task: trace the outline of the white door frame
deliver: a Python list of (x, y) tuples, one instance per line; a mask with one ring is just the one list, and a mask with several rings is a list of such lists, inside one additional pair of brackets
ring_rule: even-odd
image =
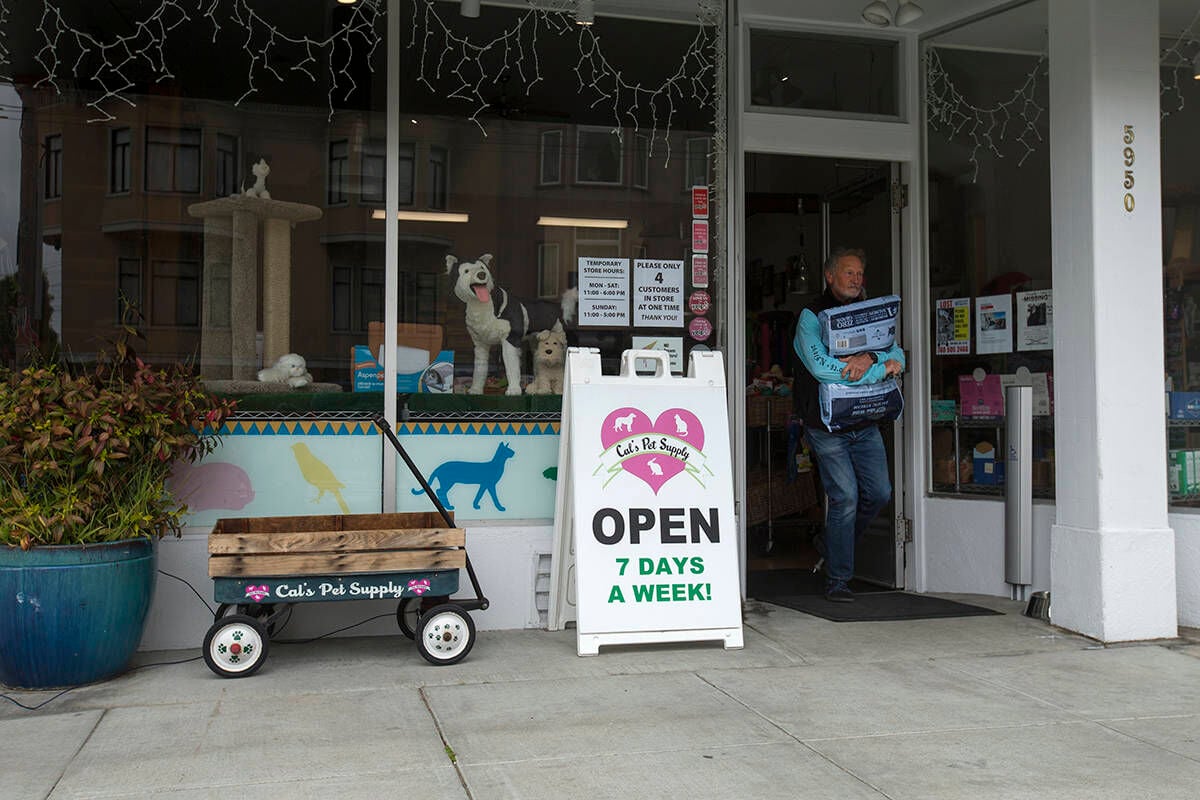
[(729, 122), (727, 164), (727, 263), (726, 298), (730, 379), (731, 437), (734, 453), (735, 498), (739, 509), (738, 533), (742, 564), (742, 586), (745, 593), (746, 512), (744, 388), (746, 384), (745, 298), (744, 281), (745, 196), (744, 167), (747, 152), (896, 162), (902, 183), (908, 186), (908, 204), (897, 221), (899, 236), (893, 236), (893, 263), (906, 265), (894, 284), (905, 301), (902, 322), (908, 365), (904, 389), (906, 408), (901, 432), (903, 469), (896, 469), (896, 513), (912, 521), (913, 547), (904, 558), (904, 548), (897, 548), (897, 582), (910, 589), (924, 591), (925, 575), (920, 555), (923, 536), (923, 499), (927, 486), (923, 432), (928, 426), (927, 336), (928, 318), (925, 283), (924, 236), (920, 226), (924, 204), (922, 170), (917, 168), (924, 160), (920, 105), (921, 76), (918, 39), (910, 35), (899, 37), (902, 81), (902, 121), (890, 122), (750, 111), (743, 87), (749, 70), (749, 28), (780, 28), (779, 20), (742, 16), (732, 29), (729, 83)]

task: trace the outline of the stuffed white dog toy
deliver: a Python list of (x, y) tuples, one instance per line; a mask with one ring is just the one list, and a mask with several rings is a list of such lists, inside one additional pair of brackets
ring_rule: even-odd
[(561, 324), (556, 324), (553, 329), (541, 331), (536, 334), (533, 349), (533, 360), (534, 379), (525, 388), (525, 394), (562, 394), (567, 338)]
[(482, 394), (489, 370), (489, 350), (499, 344), (507, 382), (506, 395), (521, 395), (521, 349), (523, 340), (533, 332), (550, 329), (557, 323), (561, 331), (563, 323), (569, 324), (574, 320), (578, 299), (577, 291), (572, 289), (564, 293), (561, 303), (543, 300), (521, 300), (513, 297), (505, 290), (496, 286), (490, 268), (493, 258), (492, 254), (483, 254), (475, 262), (460, 262), (453, 254), (445, 257), (447, 276), (457, 267), (453, 293), (466, 305), (465, 316), (466, 326), (474, 344), (474, 371), (468, 394)]
[(297, 354), (289, 353), (279, 357), (275, 364), (257, 372), (259, 382), (285, 384), (293, 388), (304, 386), (313, 383), (313, 376), (307, 371), (305, 359)]

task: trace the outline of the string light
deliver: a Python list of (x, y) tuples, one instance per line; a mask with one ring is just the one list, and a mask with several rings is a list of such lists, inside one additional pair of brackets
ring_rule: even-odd
[(1011, 98), (987, 108), (974, 105), (963, 96), (942, 64), (936, 48), (930, 47), (926, 50), (927, 117), (930, 128), (946, 130), (948, 138), (964, 135), (971, 144), (969, 160), (973, 167), (972, 183), (978, 179), (980, 149), (985, 149), (998, 158), (1005, 158), (999, 146), (1009, 139), (1024, 148), (1017, 163), (1020, 167), (1043, 139), (1036, 126), (1046, 110), (1035, 100), (1039, 81), (1046, 73), (1047, 55), (1043, 53), (1018, 89), (1014, 90)]
[[(44, 41), (34, 58), (46, 72), (34, 85), (48, 84), (61, 94), (60, 80), (77, 78), (82, 64), (95, 64), (90, 79), (100, 87), (100, 97), (85, 105), (100, 115), (88, 122), (105, 122), (116, 118), (106, 107), (114, 101), (137, 107), (127, 93), (134, 89), (133, 71), (138, 65), (149, 66), (152, 80), (157, 82), (174, 78), (166, 57), (167, 42), (174, 31), (193, 21), (189, 8), (211, 24), (213, 42), (221, 30), (221, 19), (232, 19), (244, 33), (244, 49), (250, 57), (246, 91), (235, 101), (234, 106), (257, 92), (257, 81), (265, 72), (282, 81), (284, 72), (300, 72), (316, 83), (318, 70), (329, 80), (328, 98), (329, 116), (333, 117), (335, 96), (349, 97), (358, 86), (351, 74), (351, 54), (365, 49), (367, 64), (381, 41), (376, 19), (382, 15), (378, 0), (365, 0), (347, 8), (348, 16), (330, 35), (322, 39), (286, 33), (255, 11), (247, 0), (161, 0), (144, 18), (132, 24), (133, 32), (125, 35), (111, 34), (101, 39), (70, 24), (51, 0), (43, 0), (42, 16), (36, 29)], [(335, 50), (340, 51), (343, 60), (335, 64)], [(6, 8), (0, 11), (0, 25), (5, 20)], [(0, 56), (7, 58), (7, 49), (1, 49)]]
[[(474, 106), (469, 118), (486, 137), (487, 131), (481, 118), (492, 104), (484, 93), (488, 85), (497, 83), (504, 74), (516, 74), (525, 87), (525, 94), (543, 78), (537, 42), (541, 36), (575, 36), (580, 54), (574, 69), (581, 95), (590, 98), (590, 106), (611, 108), (614, 133), (620, 138), (623, 128), (650, 129), (650, 156), (654, 153), (655, 141), (661, 137), (670, 156), (669, 134), (679, 101), (689, 96), (702, 107), (713, 107), (722, 7), (714, 0), (698, 2), (698, 30), (672, 74), (655, 87), (630, 82), (603, 52), (594, 26), (576, 26), (573, 15), (576, 8), (574, 0), (561, 0), (548, 6), (530, 6), (503, 31), (486, 40), (475, 41), (455, 33), (440, 15), (441, 5), (434, 0), (415, 0), (410, 48), (420, 48), (418, 80), (431, 91)], [(439, 92), (437, 84), (447, 83)]]

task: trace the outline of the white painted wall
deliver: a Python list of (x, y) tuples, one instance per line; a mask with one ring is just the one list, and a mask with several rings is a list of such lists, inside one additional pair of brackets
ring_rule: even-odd
[[(928, 497), (923, 502), (925, 528), (922, 545), (925, 576), (924, 591), (1009, 596), (1008, 584), (1004, 583), (1004, 503), (999, 501)], [(1200, 514), (1181, 512), (1169, 514), (1169, 524), (1175, 535), (1175, 573), (1179, 626), (1200, 627)], [(1053, 590), (1050, 581), (1050, 531), (1057, 511), (1052, 503), (1035, 503), (1033, 509), (1033, 590)]]
[[(539, 555), (552, 551), (553, 527), (549, 519), (498, 523), (481, 522), (466, 528), (467, 549), (484, 594), (490, 602), (489, 610), (471, 612), (478, 630), (519, 629), (541, 627), (535, 605), (535, 571)], [(212, 620), (213, 584), (207, 573), (207, 528), (187, 528), (180, 539), (168, 538), (158, 544), (158, 569), (187, 580), (203, 598), (204, 603), (182, 582), (160, 574), (140, 650), (199, 649)], [(397, 601), (335, 601), (295, 605), (292, 617), (280, 639), (309, 639), (382, 613), (388, 616), (340, 634), (345, 636), (400, 635), (394, 616)], [(460, 573), (460, 597), (474, 596), (465, 570)]]

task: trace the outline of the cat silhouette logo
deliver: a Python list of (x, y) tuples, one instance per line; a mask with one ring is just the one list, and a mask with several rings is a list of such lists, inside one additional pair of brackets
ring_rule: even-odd
[[(473, 509), (480, 509), (480, 501), (486, 491), (498, 511), (502, 512), (506, 510), (497, 497), (497, 485), (503, 475), (508, 459), (513, 457), (515, 451), (504, 442), (500, 442), (492, 458), (488, 461), (479, 462), (459, 461), (447, 461), (438, 466), (430, 475), (428, 482), (432, 490), (436, 481), (435, 495), (446, 510), (454, 510), (449, 500), (449, 491), (458, 484), (475, 485), (479, 486), (472, 503)], [(423, 494), (424, 490), (420, 488), (413, 488), (411, 494), (418, 495)]]
[(606, 473), (605, 487), (623, 472), (634, 476), (647, 484), (655, 494), (670, 480), (681, 473), (686, 474), (703, 487), (705, 483), (704, 475), (714, 475), (706, 465), (703, 453), (705, 438), (703, 425), (693, 412), (679, 408), (667, 409), (652, 419), (648, 413), (632, 407), (622, 407), (609, 413), (600, 427), (600, 438), (604, 451), (594, 474)]

